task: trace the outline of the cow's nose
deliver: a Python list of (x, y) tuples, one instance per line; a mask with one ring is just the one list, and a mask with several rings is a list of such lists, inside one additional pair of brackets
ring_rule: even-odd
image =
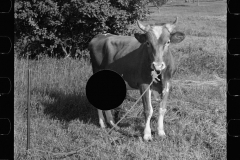
[(161, 64), (154, 62), (153, 63), (155, 70), (159, 71), (163, 70), (166, 66), (164, 62), (160, 63)]

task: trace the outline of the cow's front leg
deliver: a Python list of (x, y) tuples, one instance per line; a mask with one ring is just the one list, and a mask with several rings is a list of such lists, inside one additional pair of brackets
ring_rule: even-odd
[(163, 98), (161, 102), (160, 103), (159, 113), (158, 124), (158, 135), (161, 136), (165, 136), (164, 127), (163, 120), (164, 122), (164, 117), (166, 110), (166, 103), (168, 98), (169, 92), (170, 84), (171, 83), (167, 82), (162, 94), (163, 94)]
[[(146, 123), (144, 131), (144, 136), (143, 138), (145, 141), (152, 140), (151, 132), (150, 123), (151, 118), (153, 113), (153, 109), (151, 103), (151, 91), (149, 88), (148, 91), (146, 91), (142, 98), (144, 110), (145, 120)], [(145, 87), (145, 85), (140, 88), (140, 92), (141, 94), (146, 90), (147, 86), (147, 84)]]

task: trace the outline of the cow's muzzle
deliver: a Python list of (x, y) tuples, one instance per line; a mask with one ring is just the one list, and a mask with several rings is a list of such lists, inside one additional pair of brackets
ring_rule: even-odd
[(162, 71), (166, 66), (164, 62), (160, 63), (160, 66), (159, 63), (154, 62), (153, 61), (152, 66), (153, 71), (151, 73), (153, 80), (153, 81), (157, 83), (161, 81), (160, 78), (161, 73)]
[(160, 64), (155, 62), (151, 63), (153, 64), (153, 69), (157, 72), (161, 72), (166, 66), (164, 62), (160, 63)]

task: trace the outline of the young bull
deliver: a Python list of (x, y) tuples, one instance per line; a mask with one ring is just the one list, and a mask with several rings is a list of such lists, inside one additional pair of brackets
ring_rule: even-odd
[[(153, 79), (154, 81), (150, 88), (145, 93), (142, 98), (146, 123), (143, 136), (144, 140), (152, 140), (150, 122), (153, 112), (151, 101), (151, 96), (152, 92), (159, 94), (162, 99), (160, 103), (158, 122), (158, 136), (165, 136), (163, 121), (166, 110), (166, 104), (169, 93), (170, 85), (170, 80), (176, 69), (174, 64), (174, 60), (172, 54), (168, 50), (169, 45), (179, 43), (184, 40), (185, 36), (183, 32), (175, 32), (173, 31), (177, 22), (177, 17), (173, 24), (164, 24), (151, 26), (149, 25), (145, 26), (137, 20), (138, 27), (145, 33), (136, 33), (134, 37), (128, 36), (119, 36), (111, 34), (98, 35), (93, 38), (89, 44), (90, 55), (92, 64), (93, 73), (103, 69), (109, 69), (121, 74), (125, 82), (128, 90), (140, 90), (141, 95), (147, 88)], [(108, 123), (113, 126), (115, 125), (110, 109), (109, 111), (105, 111)], [(105, 127), (103, 114), (102, 110), (98, 110), (99, 120), (100, 125), (103, 129)]]

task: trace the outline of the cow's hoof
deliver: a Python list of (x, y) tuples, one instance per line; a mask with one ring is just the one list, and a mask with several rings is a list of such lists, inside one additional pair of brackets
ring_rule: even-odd
[(99, 122), (101, 128), (103, 128), (103, 129), (107, 127), (105, 125), (104, 122)]
[(152, 141), (152, 137), (151, 134), (145, 134), (143, 138), (145, 142), (146, 141)]
[(111, 123), (110, 124), (111, 128), (113, 128), (117, 130), (119, 129), (119, 126), (115, 125), (117, 124)]
[(165, 137), (166, 135), (164, 131), (162, 130), (160, 131), (158, 131), (158, 135), (161, 137)]

